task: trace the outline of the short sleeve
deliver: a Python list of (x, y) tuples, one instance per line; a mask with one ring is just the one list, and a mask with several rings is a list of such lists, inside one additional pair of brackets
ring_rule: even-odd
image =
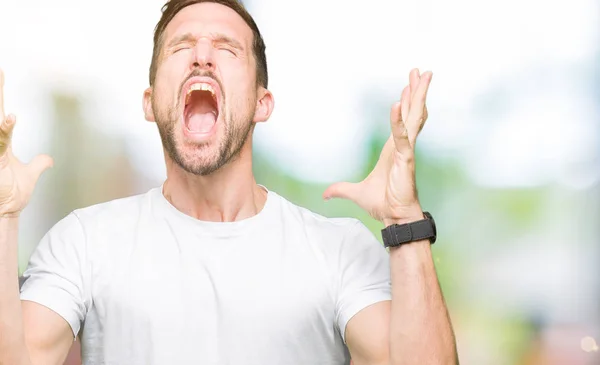
[(336, 308), (337, 325), (342, 337), (345, 343), (345, 328), (351, 318), (363, 309), (378, 302), (391, 300), (391, 288), (389, 254), (383, 246), (359, 220), (347, 234), (340, 248), (338, 268), (338, 292)]
[(23, 275), (23, 283), (20, 296), (21, 300), (36, 302), (54, 311), (66, 320), (70, 325), (74, 335), (77, 336), (86, 314), (90, 301), (87, 300), (85, 275), (87, 263), (85, 244), (85, 238), (82, 227), (75, 213), (71, 213), (50, 229), (33, 252), (26, 270)]

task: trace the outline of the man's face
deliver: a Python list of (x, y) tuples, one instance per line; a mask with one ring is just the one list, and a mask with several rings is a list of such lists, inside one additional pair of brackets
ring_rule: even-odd
[(243, 19), (233, 10), (223, 5), (212, 3), (199, 3), (184, 8), (172, 19), (165, 31), (155, 80), (152, 88), (145, 92), (145, 105), (147, 119), (156, 121), (164, 147), (171, 159), (186, 171), (198, 175), (208, 175), (235, 158), (248, 138), (254, 122), (266, 120), (272, 108), (272, 101), (268, 102), (269, 106), (266, 115), (262, 103), (265, 96), (270, 100), (271, 96), (264, 88), (256, 87), (256, 65), (252, 50), (253, 33)]

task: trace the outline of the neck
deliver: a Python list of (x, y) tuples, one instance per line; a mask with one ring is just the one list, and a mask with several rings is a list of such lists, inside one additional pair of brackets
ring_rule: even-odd
[(215, 172), (207, 176), (200, 176), (192, 174), (184, 170), (167, 156), (167, 179), (164, 184), (163, 191), (164, 196), (172, 205), (185, 214), (200, 220), (218, 222), (229, 222), (241, 220), (252, 217), (260, 212), (266, 203), (267, 193), (264, 189), (257, 185), (252, 172), (252, 163), (251, 148), (245, 145), (237, 157)]

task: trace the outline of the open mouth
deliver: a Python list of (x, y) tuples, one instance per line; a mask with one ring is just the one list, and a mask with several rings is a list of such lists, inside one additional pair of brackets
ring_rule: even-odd
[(212, 130), (216, 123), (219, 115), (217, 96), (214, 87), (210, 84), (203, 82), (194, 82), (189, 87), (185, 95), (185, 106), (183, 114), (185, 126), (189, 132), (194, 133), (203, 134), (208, 133)]

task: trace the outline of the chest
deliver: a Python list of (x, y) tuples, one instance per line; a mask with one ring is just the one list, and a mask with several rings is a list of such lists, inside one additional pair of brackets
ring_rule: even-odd
[(215, 239), (200, 236), (182, 239), (176, 236), (158, 236), (152, 237), (137, 237), (129, 244), (123, 244), (104, 254), (112, 256), (97, 267), (94, 277), (93, 299), (97, 320), (106, 328), (127, 328), (127, 332), (142, 336), (155, 336), (154, 342), (164, 340), (166, 335), (202, 339), (202, 343), (217, 347), (219, 338), (239, 338), (245, 341), (253, 337), (257, 343), (283, 341), (287, 344), (297, 341), (297, 337), (317, 331), (330, 337), (335, 320), (335, 303), (331, 280), (317, 258), (300, 242), (287, 240), (278, 235)]

